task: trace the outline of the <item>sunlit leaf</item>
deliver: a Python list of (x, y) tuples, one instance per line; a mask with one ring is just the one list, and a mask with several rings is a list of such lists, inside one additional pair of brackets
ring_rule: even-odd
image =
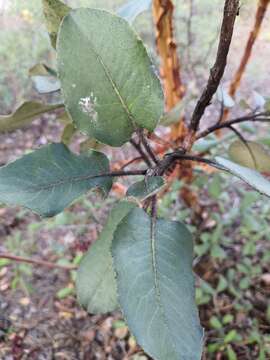
[(63, 109), (63, 104), (51, 105), (47, 105), (39, 102), (29, 101), (31, 102), (26, 102), (19, 107), (13, 114), (7, 115), (0, 115), (0, 133), (13, 131), (24, 126), (29, 124), (35, 119), (41, 115), (48, 112), (58, 109)]
[(129, 140), (133, 132), (138, 128), (147, 128), (150, 132), (154, 130), (163, 111), (163, 95), (160, 82), (153, 69), (150, 59), (142, 42), (134, 31), (124, 19), (102, 10), (84, 8), (71, 11), (65, 18), (61, 26), (57, 50), (58, 54), (58, 67), (65, 104), (80, 131), (104, 143), (114, 146), (120, 146)]
[(66, 125), (63, 131), (61, 138), (61, 142), (66, 145), (69, 145), (72, 139), (72, 138), (77, 131), (77, 129), (74, 125), (73, 123), (70, 123)]
[(45, 64), (39, 63), (29, 69), (29, 76), (52, 76), (57, 77), (57, 72), (53, 69)]
[(71, 9), (71, 8), (64, 4), (62, 1), (58, 0), (42, 0), (43, 6), (43, 10), (45, 18), (47, 29), (50, 36), (52, 47), (56, 48), (57, 35), (58, 33), (59, 27), (63, 18), (68, 14)]
[(191, 234), (182, 223), (157, 220), (151, 232), (151, 219), (142, 209), (136, 208), (129, 213), (121, 222), (115, 231), (112, 246), (113, 261), (116, 272), (119, 302), (128, 325), (138, 342), (149, 355), (155, 359), (168, 359), (172, 360), (185, 359), (200, 360), (201, 356), (203, 343), (203, 333), (199, 321), (198, 313), (195, 303), (195, 296), (194, 277), (192, 271), (193, 247)]
[(270, 172), (270, 153), (263, 145), (251, 141), (247, 141), (246, 146), (242, 141), (238, 140), (231, 144), (229, 149), (229, 153), (230, 159), (239, 164), (246, 167), (257, 170), (260, 172)]
[(0, 168), (0, 202), (10, 205), (20, 205), (28, 208), (45, 217), (51, 217), (61, 212), (75, 200), (88, 191), (92, 189), (98, 188), (102, 190), (106, 195), (112, 186), (112, 181), (110, 177), (101, 175), (109, 172), (109, 163), (107, 158), (104, 154), (93, 151), (91, 153), (78, 156), (70, 152), (66, 146), (62, 144), (50, 144), (19, 159), (12, 163)]

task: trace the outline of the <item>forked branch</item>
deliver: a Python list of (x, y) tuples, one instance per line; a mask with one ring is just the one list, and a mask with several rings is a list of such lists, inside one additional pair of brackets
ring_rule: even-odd
[(218, 123), (197, 134), (196, 139), (197, 140), (201, 139), (218, 130), (229, 128), (234, 125), (240, 124), (241, 123), (250, 121), (251, 122), (269, 122), (270, 124), (270, 112), (263, 112), (261, 113), (255, 113), (257, 114), (252, 113), (241, 117), (226, 121), (226, 122), (222, 123)]
[(223, 20), (221, 29), (218, 49), (215, 63), (213, 67), (210, 71), (210, 75), (206, 87), (203, 92), (194, 110), (191, 120), (190, 125), (190, 129), (192, 133), (196, 133), (199, 127), (200, 121), (206, 109), (210, 104), (213, 96), (217, 90), (224, 73), (227, 63), (227, 58), (229, 51), (233, 34), (234, 26), (236, 18), (239, 8), (239, 0), (226, 0), (225, 2)]

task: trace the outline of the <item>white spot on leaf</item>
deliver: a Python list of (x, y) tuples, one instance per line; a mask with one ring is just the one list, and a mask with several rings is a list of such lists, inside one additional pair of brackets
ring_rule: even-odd
[(96, 110), (95, 109), (97, 105), (97, 99), (94, 95), (92, 91), (89, 97), (81, 98), (79, 102), (79, 105), (82, 112), (88, 115), (92, 120), (96, 122), (97, 120), (98, 114)]

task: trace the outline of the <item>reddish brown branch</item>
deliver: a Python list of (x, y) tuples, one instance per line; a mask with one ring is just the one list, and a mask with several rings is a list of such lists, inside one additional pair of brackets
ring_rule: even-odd
[[(255, 20), (254, 26), (249, 36), (241, 62), (234, 76), (229, 89), (229, 94), (234, 98), (237, 90), (239, 87), (247, 66), (251, 56), (254, 45), (257, 39), (260, 32), (261, 28), (270, 0), (259, 0)], [(229, 109), (226, 109), (223, 118), (224, 122), (227, 118), (229, 113)]]
[(239, 0), (225, 0), (224, 13), (223, 18), (218, 49), (215, 63), (213, 67), (210, 71), (210, 75), (206, 87), (203, 92), (195, 108), (192, 116), (190, 125), (191, 137), (194, 141), (194, 134), (198, 130), (201, 119), (207, 107), (210, 103), (214, 94), (215, 94), (217, 90), (224, 73), (227, 63), (227, 58), (229, 51), (233, 34), (234, 26), (236, 18), (239, 8)]
[(269, 4), (270, 0), (259, 0), (259, 3), (258, 8), (256, 13), (256, 17), (254, 27), (251, 32), (245, 49), (244, 55), (242, 59), (239, 67), (230, 86), (230, 88), (229, 93), (233, 98), (239, 86), (244, 73), (252, 52), (253, 47), (258, 36), (260, 31), (261, 27), (267, 8)]
[(153, 0), (153, 14), (156, 27), (156, 37), (157, 49), (161, 58), (161, 75), (163, 79), (167, 107), (167, 111), (171, 109), (181, 100), (184, 95), (185, 89), (182, 82), (180, 74), (180, 63), (177, 52), (177, 47), (174, 39), (173, 26), (173, 18), (174, 6), (171, 0)]
[(31, 264), (45, 267), (53, 269), (55, 269), (53, 268), (69, 271), (78, 269), (76, 265), (62, 265), (49, 262), (41, 260), (35, 259), (31, 259), (13, 255), (4, 253), (0, 253), (0, 259), (7, 259), (13, 261)]
[(262, 113), (258, 113), (256, 114), (252, 113), (248, 115), (230, 120), (227, 121), (222, 123), (218, 123), (208, 128), (197, 134), (196, 139), (197, 140), (198, 140), (207, 136), (210, 134), (223, 129), (231, 127), (231, 126), (250, 121), (251, 122), (269, 122), (270, 124), (270, 113), (268, 112), (264, 112)]

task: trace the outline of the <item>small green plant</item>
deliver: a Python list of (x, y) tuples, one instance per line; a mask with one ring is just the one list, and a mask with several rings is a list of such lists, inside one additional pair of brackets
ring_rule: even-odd
[[(160, 159), (148, 141), (147, 135), (153, 132), (164, 115), (164, 100), (161, 84), (143, 43), (124, 16), (130, 20), (151, 3), (140, 2), (143, 6), (128, 6), (121, 10), (122, 17), (103, 10), (84, 8), (72, 10), (57, 0), (43, 0), (44, 10), (52, 44), (56, 48), (58, 65), (57, 74), (45, 69), (54, 78), (53, 85), (60, 86), (64, 103), (55, 106), (65, 110), (70, 120), (65, 143), (76, 130), (88, 136), (92, 144), (104, 144), (114, 147), (120, 147), (129, 142), (138, 150), (145, 165), (132, 170), (111, 171), (109, 158), (102, 152), (95, 150), (83, 150), (79, 155), (72, 153), (66, 145), (61, 143), (47, 145), (0, 169), (0, 201), (9, 205), (20, 205), (30, 209), (44, 217), (51, 217), (60, 213), (75, 200), (90, 190), (98, 189), (103, 196), (108, 196), (113, 184), (113, 178), (140, 176), (144, 178), (130, 186), (124, 199), (114, 207), (99, 238), (82, 259), (77, 275), (76, 288), (78, 300), (89, 313), (106, 313), (121, 308), (127, 324), (141, 346), (151, 356), (159, 360), (200, 359), (202, 354), (204, 338), (195, 302), (195, 283), (192, 269), (193, 255), (193, 244), (192, 235), (184, 223), (159, 218), (157, 195), (166, 183), (168, 172), (179, 162), (184, 165), (187, 161), (202, 163), (236, 176), (264, 195), (270, 196), (270, 182), (258, 172), (270, 157), (261, 147), (242, 140), (231, 148), (231, 156), (236, 162), (220, 157), (213, 159), (204, 157), (193, 151), (200, 141), (220, 129), (228, 128), (235, 131), (234, 125), (247, 121), (269, 121), (270, 115), (267, 103), (264, 110), (256, 109), (239, 118), (216, 124), (200, 132), (199, 127), (203, 115), (219, 86), (225, 67), (239, 5), (238, 0), (226, 0), (218, 54), (207, 85), (194, 110), (189, 126), (189, 131), (181, 147), (172, 149)], [(218, 240), (223, 227), (218, 226), (209, 239), (209, 234), (205, 234), (202, 244), (195, 250), (202, 255), (210, 249), (213, 257), (220, 258), (224, 256)], [(0, 118), (0, 125), (17, 124), (18, 119), (24, 122), (32, 116), (33, 111), (44, 112), (52, 109), (42, 109), (40, 104), (27, 104), (9, 118)], [(237, 339), (235, 332), (231, 331), (225, 335), (221, 348), (226, 349), (229, 359), (235, 359), (235, 354), (232, 345)], [(221, 185), (219, 177), (215, 177), (210, 184), (210, 191), (213, 197), (217, 198)], [(210, 318), (211, 325), (217, 330), (232, 319), (221, 319)], [(58, 291), (58, 297), (62, 298), (73, 292), (72, 287)], [(166, 115), (166, 123), (171, 116), (175, 120), (175, 112)], [(40, 89), (44, 84), (38, 77), (37, 84)], [(203, 292), (196, 296), (204, 303)], [(247, 267), (244, 274), (249, 276), (251, 270)], [(244, 162), (239, 154), (244, 154)], [(250, 157), (247, 163), (246, 154)], [(221, 283), (220, 287), (228, 286)]]

